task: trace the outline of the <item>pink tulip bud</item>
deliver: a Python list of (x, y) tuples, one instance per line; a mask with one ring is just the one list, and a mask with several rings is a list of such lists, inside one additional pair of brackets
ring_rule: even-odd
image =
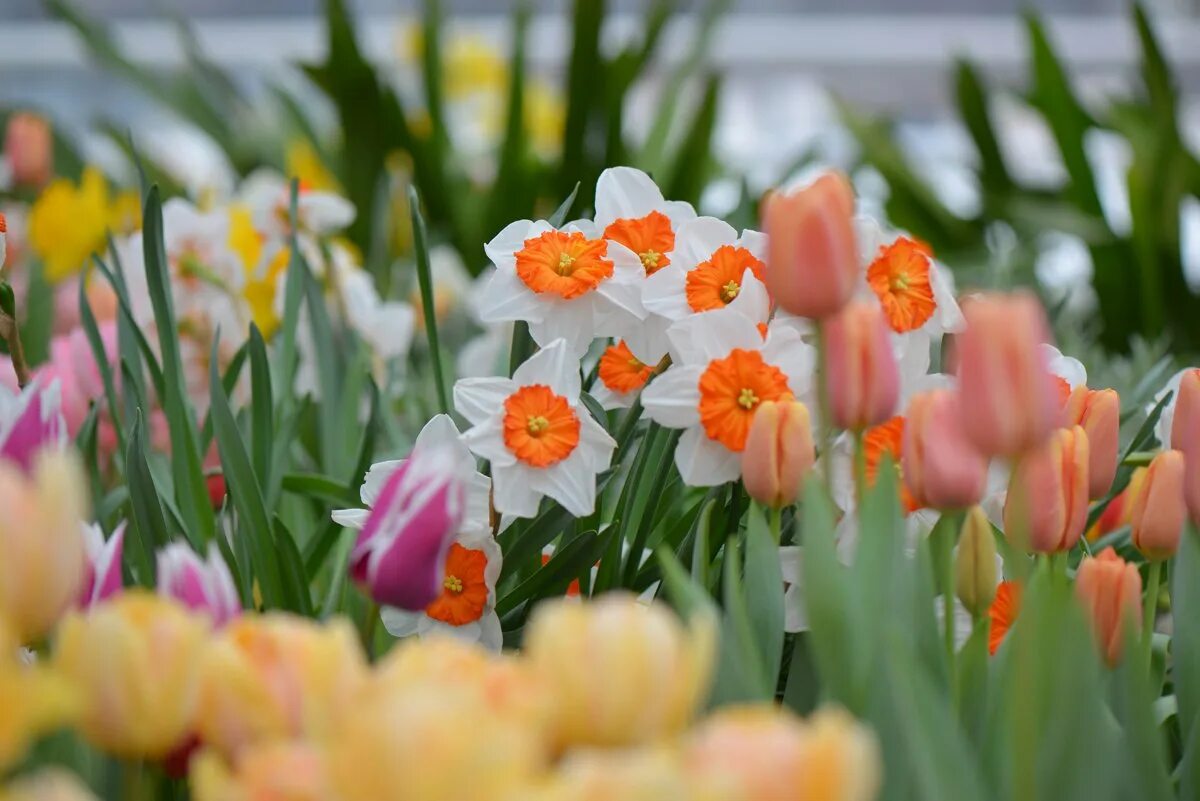
[(1117, 665), (1121, 654), (1124, 628), (1129, 625), (1140, 632), (1141, 620), (1138, 614), (1142, 591), (1141, 579), (1136, 566), (1122, 560), (1110, 546), (1097, 556), (1083, 559), (1077, 571), (1075, 585), (1076, 595), (1087, 612), (1100, 649), (1109, 666)]
[(229, 568), (217, 550), (210, 547), (207, 560), (203, 560), (187, 545), (179, 542), (170, 544), (157, 553), (157, 587), (159, 595), (175, 599), (191, 609), (208, 614), (215, 626), (222, 626), (242, 614), (241, 602)]
[(879, 305), (873, 302), (853, 302), (837, 314), (822, 321), (826, 363), (824, 379), (829, 402), (832, 422), (840, 428), (859, 430), (884, 422), (893, 416), (899, 395), (899, 372), (891, 346), (889, 329)]
[(960, 400), (956, 393), (943, 389), (922, 393), (913, 397), (908, 408), (901, 452), (904, 480), (918, 506), (945, 509), (967, 508), (979, 503), (986, 488), (988, 461), (975, 447), (965, 433), (959, 408)]
[(388, 476), (356, 542), (350, 561), (350, 575), (379, 603), (412, 611), (422, 610), (442, 593), (447, 553), (461, 524), (464, 511), (466, 477), (457, 474), (454, 455), (441, 447), (425, 450), (418, 449)]
[(99, 524), (83, 524), (82, 529), (86, 554), (85, 577), (78, 604), (79, 608), (86, 609), (119, 593), (124, 588), (121, 570), (126, 523), (122, 522), (106, 541)]
[(1189, 369), (1182, 375), (1174, 406), (1174, 413), (1170, 438), (1170, 447), (1183, 452), (1185, 461), (1185, 496), (1188, 510), (1193, 521), (1200, 526), (1200, 369)]
[(1011, 457), (1042, 444), (1061, 421), (1062, 412), (1053, 375), (1048, 371), (1047, 358), (1039, 345), (1047, 340), (1048, 330), (1043, 310), (1033, 295), (1023, 292), (1005, 296), (981, 296), (962, 306), (968, 327), (957, 338), (957, 356), (961, 398), (960, 409), (968, 435), (985, 455)]
[(795, 503), (800, 492), (805, 478), (814, 463), (814, 450), (809, 413), (805, 405), (797, 401), (763, 401), (755, 411), (742, 457), (742, 476), (748, 494), (754, 499), (768, 506), (779, 508)]
[(1098, 499), (1107, 495), (1115, 477), (1119, 459), (1120, 400), (1117, 392), (1112, 389), (1091, 390), (1081, 385), (1071, 392), (1066, 409), (1066, 425), (1080, 425), (1088, 435), (1090, 460), (1089, 465), (1089, 499)]
[(1055, 430), (1047, 442), (1023, 455), (1016, 463), (1011, 476), (1003, 513), (1006, 534), (1012, 542), (1033, 552), (1052, 553), (1068, 550), (1077, 543), (1084, 529), (1088, 513), (1088, 476), (1089, 448), (1087, 435), (1080, 426)]
[(1185, 457), (1181, 451), (1169, 450), (1159, 454), (1151, 461), (1140, 489), (1134, 500), (1131, 515), (1131, 541), (1150, 561), (1160, 561), (1172, 557), (1178, 548), (1187, 513), (1184, 497)]
[(853, 189), (845, 176), (837, 172), (828, 172), (809, 186), (788, 194), (772, 194), (764, 201), (763, 224), (768, 237), (768, 255), (766, 269), (766, 283), (769, 291), (780, 307), (798, 316), (820, 319), (836, 313), (849, 301), (854, 291), (860, 270), (859, 256), (853, 223), (854, 203)]
[(60, 408), (60, 396), (58, 384), (53, 382), (45, 390), (41, 381), (35, 380), (17, 395), (10, 395), (9, 391), (0, 386), (0, 459), (13, 462), (27, 473), (31, 471), (36, 454), (44, 448), (63, 448), (67, 441), (67, 434)]
[(19, 112), (10, 117), (5, 135), (4, 152), (10, 166), (15, 184), (36, 187), (42, 186), (50, 180), (53, 160), (53, 142), (49, 122), (39, 115), (28, 112)]

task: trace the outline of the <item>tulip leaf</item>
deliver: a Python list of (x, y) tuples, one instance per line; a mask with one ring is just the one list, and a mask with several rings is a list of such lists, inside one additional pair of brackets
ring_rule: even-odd
[[(416, 187), (409, 185), (408, 196), (413, 233), (413, 246), (424, 321), (438, 404), (438, 411), (449, 415), (453, 410), (443, 368), (439, 342), (435, 300), (425, 222), (420, 209), (420, 198)], [(433, 43), (427, 40), (425, 44), (427, 50)]]
[(697, 522), (696, 533), (692, 554), (691, 569), (691, 574), (694, 580), (702, 587), (710, 587), (710, 545), (712, 528), (719, 496), (710, 499), (705, 505)]
[(749, 510), (745, 541), (745, 580), (747, 609), (764, 672), (763, 679), (767, 687), (774, 688), (780, 672), (784, 638), (784, 586), (777, 543), (771, 533), (765, 516), (758, 504), (752, 504)]
[(79, 281), (78, 304), (81, 325), (91, 349), (94, 364), (101, 378), (106, 406), (116, 438), (119, 451), (124, 452), (127, 447), (125, 428), (121, 419), (120, 410), (112, 368), (112, 360), (100, 334), (98, 325), (87, 294), (87, 280)]
[(989, 746), (983, 740), (987, 706), (987, 690), (989, 667), (989, 643), (990, 621), (986, 615), (977, 619), (970, 635), (958, 652), (955, 665), (957, 673), (954, 689), (960, 725), (976, 749), (981, 750)]
[(581, 184), (577, 180), (567, 197), (563, 200), (550, 217), (548, 222), (552, 227), (559, 228), (567, 221), (567, 217), (575, 202)]
[(821, 688), (812, 651), (811, 635), (807, 632), (798, 632), (793, 641), (787, 680), (783, 696), (783, 704), (798, 714), (807, 715), (817, 707)]
[(572, 582), (590, 569), (602, 555), (614, 533), (611, 528), (600, 534), (594, 531), (586, 532), (559, 548), (543, 567), (499, 600), (496, 605), (496, 613), (503, 617), (525, 602), (535, 602), (541, 598), (564, 593)]
[(132, 548), (123, 549), (135, 580), (142, 586), (153, 588), (156, 580), (155, 551), (159, 548), (164, 547), (170, 540), (160, 499), (147, 462), (144, 428), (144, 423), (139, 413), (134, 422), (127, 451), (125, 472), (129, 487), (129, 497), (131, 514)]
[(978, 71), (972, 63), (964, 59), (958, 59), (955, 71), (955, 88), (959, 113), (975, 145), (980, 161), (980, 179), (985, 191), (995, 194), (1011, 192), (1015, 186), (1005, 164), (988, 107), (988, 96)]
[[(1184, 761), (1184, 787), (1193, 791), (1180, 797), (1196, 797), (1196, 791), (1200, 791), (1200, 629), (1196, 625), (1176, 624), (1171, 645), (1173, 679), (1178, 708), (1178, 719), (1187, 756)], [(1195, 621), (1200, 619), (1200, 534), (1194, 524), (1188, 523), (1185, 528), (1171, 576), (1172, 616), (1177, 621)]]
[(251, 368), (251, 441), (254, 469), (260, 485), (264, 487), (271, 487), (272, 451), (275, 434), (273, 401), (270, 372), (265, 343), (256, 324), (251, 323), (248, 349)]
[(1121, 663), (1114, 672), (1113, 681), (1110, 687), (1111, 708), (1122, 729), (1122, 746), (1117, 750), (1124, 763), (1122, 773), (1128, 796), (1151, 801), (1170, 801), (1174, 798), (1164, 750), (1164, 741), (1157, 722), (1153, 702), (1157, 694), (1146, 673), (1140, 638), (1131, 630), (1126, 632), (1124, 655)]
[(279, 559), (282, 595), (287, 609), (310, 618), (313, 613), (311, 596), (304, 565), (294, 537), (280, 517), (276, 515), (273, 522), (275, 549)]
[(735, 537), (730, 537), (725, 544), (723, 571), (723, 608), (717, 672), (710, 702), (715, 707), (735, 703), (772, 700), (774, 694), (776, 672), (768, 683), (767, 673), (750, 618), (742, 574), (743, 567), (740, 547)]

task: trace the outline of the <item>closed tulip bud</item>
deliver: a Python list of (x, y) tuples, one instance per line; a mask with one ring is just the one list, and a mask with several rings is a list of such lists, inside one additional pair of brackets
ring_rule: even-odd
[(1078, 568), (1075, 581), (1076, 594), (1088, 614), (1101, 653), (1110, 666), (1115, 666), (1120, 659), (1125, 626), (1131, 626), (1139, 632), (1141, 627), (1139, 612), (1142, 590), (1141, 578), (1136, 566), (1122, 560), (1110, 546), (1095, 557), (1084, 558)]
[(160, 595), (174, 599), (193, 610), (207, 615), (218, 628), (242, 613), (241, 602), (229, 568), (216, 549), (210, 546), (207, 560), (203, 562), (187, 544), (173, 543), (157, 553), (157, 588)]
[(809, 413), (805, 405), (797, 401), (763, 401), (755, 411), (742, 456), (742, 476), (748, 494), (759, 503), (778, 508), (795, 503), (814, 461), (814, 450)]
[(0, 386), (0, 460), (6, 460), (15, 464), (25, 471), (31, 470), (35, 456), (43, 449), (52, 448), (60, 449), (67, 443), (67, 432), (60, 408), (60, 395), (57, 381), (44, 390), (40, 381), (36, 380), (14, 397), (5, 397), (9, 392)]
[(27, 643), (45, 636), (58, 620), (78, 599), (85, 576), (85, 549), (79, 523), (87, 516), (86, 483), (78, 461), (66, 453), (46, 451), (36, 458), (32, 475), (27, 475), (12, 463), (0, 461), (0, 616), (7, 619), (22, 642)]
[(768, 237), (768, 254), (766, 266), (766, 284), (771, 295), (782, 309), (799, 316), (820, 319), (838, 312), (852, 297), (860, 272), (858, 248), (853, 222), (854, 196), (850, 183), (842, 173), (828, 172), (807, 187), (788, 194), (772, 194), (764, 201), (763, 224)]
[(441, 594), (445, 577), (445, 560), (464, 515), (466, 476), (459, 475), (455, 455), (439, 448), (416, 451), (387, 478), (359, 535), (351, 555), (350, 574), (379, 603), (411, 611), (422, 610)]
[(899, 397), (899, 371), (891, 346), (889, 329), (878, 303), (853, 302), (836, 315), (822, 322), (826, 368), (824, 378), (832, 422), (841, 429), (860, 430), (884, 422), (893, 416)]
[(1170, 447), (1183, 452), (1185, 459), (1185, 497), (1191, 519), (1200, 526), (1200, 369), (1189, 369), (1182, 375), (1175, 403), (1170, 439)]
[(4, 152), (8, 160), (13, 180), (16, 184), (34, 187), (42, 186), (50, 180), (53, 162), (53, 144), (50, 124), (44, 117), (30, 112), (19, 112), (10, 117), (5, 135)]
[(341, 619), (324, 625), (311, 621), (282, 614), (239, 616), (217, 634), (208, 647), (202, 660), (201, 699), (197, 727), (202, 740), (232, 758), (255, 744), (287, 739), (319, 739), (327, 735), (337, 714), (362, 688), (368, 677), (368, 666), (354, 629)]
[(1187, 514), (1184, 496), (1185, 458), (1179, 450), (1167, 450), (1155, 456), (1148, 468), (1140, 491), (1134, 499), (1131, 514), (1131, 541), (1151, 562), (1169, 559), (1177, 551)]
[(807, 729), (799, 718), (774, 705), (763, 704), (754, 706), (726, 706), (715, 712), (696, 727), (684, 749), (684, 760), (687, 771), (708, 786), (728, 790), (731, 797), (766, 801), (792, 801), (797, 798), (795, 779), (804, 766)]
[(283, 801), (325, 801), (334, 797), (324, 752), (310, 744), (297, 742), (279, 742), (258, 747), (240, 756), (232, 767), (223, 757), (211, 750), (201, 751), (192, 761), (189, 777), (193, 801), (250, 801), (272, 799)]
[(715, 624), (706, 616), (697, 616), (686, 630), (667, 608), (658, 604), (644, 605), (631, 596), (607, 595), (586, 605), (571, 601), (545, 602), (536, 609), (525, 636), (525, 655), (533, 667), (536, 679), (554, 701), (553, 725), (559, 746), (624, 746), (644, 743), (675, 735), (685, 728), (707, 695), (715, 654)]
[(1067, 425), (1080, 425), (1087, 433), (1089, 445), (1089, 499), (1097, 499), (1104, 497), (1112, 486), (1119, 460), (1120, 403), (1118, 393), (1111, 389), (1092, 390), (1080, 384), (1070, 395), (1066, 409)]
[(795, 799), (821, 799), (825, 801), (871, 801), (877, 796), (881, 783), (881, 756), (878, 742), (873, 733), (839, 708), (826, 708), (819, 711), (808, 720), (808, 733), (805, 757), (797, 778)]
[(991, 525), (984, 511), (977, 505), (968, 511), (962, 527), (956, 554), (956, 576), (955, 587), (957, 596), (965, 608), (977, 617), (987, 613), (995, 597), (998, 581), (996, 558), (997, 551)]
[(1089, 449), (1087, 435), (1080, 426), (1056, 430), (1048, 442), (1022, 456), (1014, 466), (1003, 511), (1005, 531), (1010, 540), (1032, 552), (1053, 553), (1068, 550), (1077, 543), (1083, 531), (1088, 513), (1087, 501)]
[(982, 499), (987, 480), (988, 462), (967, 436), (962, 421), (959, 395), (948, 390), (934, 390), (913, 396), (907, 411), (901, 454), (904, 481), (918, 506), (942, 509), (958, 509), (973, 506)]
[(193, 729), (199, 696), (202, 654), (209, 627), (208, 621), (179, 605), (141, 590), (130, 590), (84, 613), (70, 613), (59, 626), (53, 663), (80, 691), (85, 703), (80, 729), (89, 741), (102, 750), (126, 759), (163, 759), (181, 744)]
[(122, 522), (106, 541), (99, 524), (82, 524), (81, 528), (86, 550), (85, 576), (77, 606), (85, 610), (119, 593), (123, 587), (123, 581), (121, 569), (126, 523)]
[(1061, 421), (1062, 412), (1054, 377), (1048, 369), (1046, 356), (1040, 346), (1047, 339), (1048, 331), (1044, 313), (1035, 297), (1025, 292), (1006, 296), (981, 296), (964, 305), (963, 310), (967, 323), (967, 329), (957, 336), (957, 357), (964, 428), (979, 450), (988, 456), (1014, 456), (1042, 444)]

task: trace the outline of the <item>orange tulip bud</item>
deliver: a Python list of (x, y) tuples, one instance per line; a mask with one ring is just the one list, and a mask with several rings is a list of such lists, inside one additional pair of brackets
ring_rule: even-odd
[(742, 476), (748, 494), (760, 503), (777, 508), (795, 503), (806, 476), (814, 463), (814, 450), (809, 413), (805, 405), (797, 401), (763, 401), (755, 411), (742, 457)]
[(1034, 552), (1051, 553), (1067, 550), (1074, 546), (1082, 534), (1088, 514), (1087, 502), (1089, 449), (1088, 438), (1081, 426), (1056, 430), (1048, 442), (1022, 456), (1013, 469), (1003, 512), (1005, 531), (1010, 540)]
[(1148, 467), (1142, 487), (1133, 502), (1131, 517), (1131, 541), (1150, 561), (1159, 561), (1172, 557), (1177, 550), (1186, 516), (1184, 492), (1185, 458), (1179, 450), (1168, 450), (1157, 455)]
[(905, 483), (919, 505), (942, 509), (970, 507), (980, 502), (986, 486), (988, 462), (966, 435), (959, 409), (959, 395), (948, 390), (934, 390), (913, 396), (908, 408), (902, 450), (902, 465)]
[(1105, 496), (1113, 483), (1119, 459), (1120, 400), (1117, 391), (1110, 389), (1093, 390), (1081, 385), (1071, 392), (1066, 409), (1067, 425), (1080, 425), (1088, 435), (1089, 447), (1089, 498), (1098, 499)]
[(13, 179), (16, 184), (37, 187), (45, 184), (51, 179), (53, 156), (53, 143), (50, 125), (44, 117), (30, 112), (18, 112), (9, 119), (5, 136), (4, 151), (10, 165)]
[(1185, 474), (1184, 487), (1186, 503), (1192, 520), (1200, 526), (1200, 369), (1189, 369), (1182, 375), (1175, 403), (1169, 447), (1183, 452), (1185, 459)]
[(826, 351), (825, 390), (828, 394), (832, 422), (839, 427), (858, 431), (883, 422), (893, 416), (899, 395), (899, 372), (891, 346), (889, 330), (878, 303), (853, 302), (836, 315), (821, 322)]
[(795, 315), (817, 319), (824, 318), (840, 310), (852, 297), (860, 269), (859, 256), (853, 223), (854, 201), (853, 190), (845, 175), (829, 171), (809, 186), (788, 194), (772, 194), (766, 200), (763, 211), (763, 226), (769, 237), (766, 277), (768, 290), (782, 308)]
[(962, 400), (961, 409), (966, 430), (979, 449), (987, 456), (1013, 456), (1042, 444), (1061, 420), (1062, 414), (1054, 379), (1047, 366), (1046, 357), (1039, 345), (1047, 339), (1047, 326), (1043, 310), (1034, 296), (1026, 292), (1006, 296), (977, 297), (963, 307), (968, 327), (957, 338), (957, 356)]
[(1081, 563), (1076, 574), (1075, 589), (1090, 618), (1099, 647), (1108, 664), (1113, 667), (1119, 660), (1123, 641), (1123, 630), (1127, 622), (1140, 632), (1141, 621), (1138, 613), (1142, 590), (1141, 578), (1135, 565), (1125, 562), (1110, 546), (1096, 557), (1085, 558)]

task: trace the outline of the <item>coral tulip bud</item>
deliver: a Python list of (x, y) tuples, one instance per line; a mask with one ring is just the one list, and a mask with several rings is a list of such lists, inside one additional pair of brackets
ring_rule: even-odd
[(132, 759), (161, 759), (171, 753), (192, 731), (199, 696), (202, 655), (208, 631), (208, 621), (177, 604), (144, 591), (132, 589), (84, 613), (72, 612), (59, 626), (53, 664), (82, 692), (85, 709), (79, 728), (94, 745), (117, 756)]
[(1189, 369), (1182, 374), (1174, 406), (1174, 414), (1170, 436), (1170, 447), (1183, 452), (1185, 459), (1185, 496), (1191, 519), (1200, 526), (1200, 369)]
[(556, 704), (552, 712), (555, 737), (558, 745), (620, 746), (640, 744), (677, 734), (688, 724), (707, 694), (715, 656), (715, 624), (708, 616), (698, 615), (686, 630), (666, 607), (657, 604), (643, 605), (631, 596), (610, 594), (588, 604), (567, 601), (545, 602), (536, 609), (525, 636), (525, 654), (534, 669), (535, 677)]
[(44, 117), (30, 112), (18, 112), (9, 119), (4, 142), (4, 153), (8, 161), (15, 184), (36, 187), (42, 186), (50, 180), (53, 162), (53, 144), (50, 124)]
[(780, 307), (795, 315), (817, 319), (826, 317), (839, 311), (851, 298), (860, 272), (859, 254), (853, 222), (854, 204), (853, 190), (845, 175), (829, 171), (809, 186), (788, 194), (772, 194), (764, 201), (763, 224), (768, 237), (768, 254), (766, 268), (766, 283), (769, 291)]
[(364, 587), (377, 602), (411, 611), (422, 610), (440, 595), (445, 577), (445, 560), (464, 515), (466, 476), (458, 475), (455, 455), (440, 448), (418, 449), (387, 478), (351, 552), (350, 575)]
[(44, 448), (61, 448), (67, 443), (67, 431), (60, 409), (60, 395), (58, 381), (52, 381), (46, 389), (40, 380), (35, 380), (16, 395), (0, 386), (0, 459), (12, 462), (27, 472), (32, 468), (35, 455)]
[(221, 627), (240, 614), (242, 610), (241, 602), (229, 568), (216, 549), (210, 546), (207, 560), (203, 561), (187, 544), (173, 542), (157, 553), (157, 588), (160, 595), (174, 599), (193, 610), (208, 615), (216, 627)]
[(878, 303), (854, 302), (822, 323), (826, 367), (824, 379), (833, 424), (841, 428), (859, 430), (884, 422), (894, 414), (899, 395), (899, 372), (891, 346), (888, 327)]
[(962, 307), (968, 328), (957, 337), (958, 370), (964, 428), (977, 447), (987, 456), (1013, 456), (1042, 444), (1061, 421), (1062, 412), (1055, 381), (1047, 366), (1047, 357), (1040, 346), (1047, 338), (1048, 330), (1043, 310), (1034, 296), (1025, 292), (1006, 296), (984, 296), (973, 299)]
[(83, 524), (81, 528), (86, 552), (85, 577), (77, 606), (85, 610), (119, 593), (123, 587), (123, 581), (121, 569), (126, 522), (122, 522), (106, 541), (102, 530), (98, 524)]
[(809, 413), (805, 405), (797, 401), (763, 401), (755, 411), (742, 457), (742, 474), (747, 493), (754, 499), (768, 506), (779, 508), (795, 503), (806, 476), (814, 463), (814, 450)]
[(1185, 457), (1179, 450), (1168, 450), (1157, 455), (1148, 467), (1143, 484), (1133, 502), (1130, 521), (1132, 544), (1151, 561), (1160, 561), (1170, 558), (1177, 551), (1187, 515), (1184, 494)]
[(942, 509), (958, 509), (972, 506), (980, 502), (986, 487), (988, 462), (967, 436), (962, 421), (959, 396), (950, 390), (934, 390), (913, 396), (907, 411), (901, 454), (904, 481), (918, 506)]
[(839, 708), (826, 708), (820, 710), (809, 719), (806, 751), (802, 766), (796, 778), (796, 793), (793, 797), (799, 799), (827, 799), (839, 801), (871, 801), (876, 798), (881, 785), (882, 765), (879, 744), (872, 732)]
[(987, 613), (996, 594), (998, 580), (996, 560), (996, 545), (991, 525), (985, 512), (978, 506), (974, 506), (967, 513), (961, 530), (956, 557), (956, 595), (966, 609), (977, 617)]
[(1010, 541), (1033, 552), (1052, 553), (1073, 548), (1083, 531), (1088, 513), (1087, 503), (1089, 448), (1087, 435), (1080, 426), (1056, 430), (1048, 442), (1022, 456), (1013, 468), (1003, 512), (1005, 531)]
[(20, 640), (26, 644), (47, 634), (58, 620), (78, 599), (85, 575), (85, 548), (80, 526), (87, 513), (87, 494), (85, 478), (78, 462), (68, 454), (48, 450), (36, 458), (32, 475), (27, 475), (11, 463), (0, 461), (0, 618), (6, 618)]
[(1142, 590), (1141, 578), (1135, 565), (1125, 562), (1110, 546), (1095, 557), (1084, 558), (1076, 572), (1075, 590), (1089, 617), (1101, 652), (1110, 666), (1115, 666), (1120, 659), (1124, 629), (1127, 624), (1140, 632), (1141, 624), (1139, 613)]
[(1107, 494), (1114, 480), (1119, 459), (1120, 403), (1118, 393), (1111, 389), (1092, 390), (1080, 384), (1070, 395), (1066, 409), (1066, 425), (1080, 425), (1088, 435), (1089, 449), (1089, 499), (1099, 499)]

